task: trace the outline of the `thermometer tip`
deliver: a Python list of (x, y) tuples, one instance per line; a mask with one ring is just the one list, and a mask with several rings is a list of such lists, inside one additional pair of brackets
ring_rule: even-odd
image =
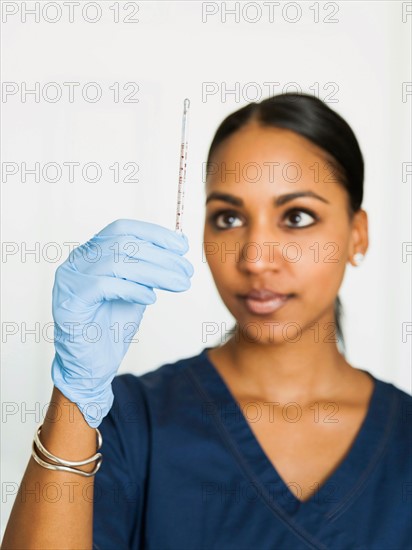
[(189, 109), (190, 103), (190, 101), (187, 97), (184, 101), (184, 108), (185, 112)]

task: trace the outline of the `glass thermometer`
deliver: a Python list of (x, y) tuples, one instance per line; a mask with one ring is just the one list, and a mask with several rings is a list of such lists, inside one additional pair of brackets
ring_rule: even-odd
[(181, 146), (180, 150), (179, 169), (178, 194), (177, 199), (176, 226), (175, 231), (182, 233), (182, 221), (184, 206), (184, 197), (186, 176), (187, 158), (187, 152), (188, 144), (187, 140), (188, 130), (188, 112), (190, 104), (189, 98), (184, 100), (184, 105), (182, 121)]

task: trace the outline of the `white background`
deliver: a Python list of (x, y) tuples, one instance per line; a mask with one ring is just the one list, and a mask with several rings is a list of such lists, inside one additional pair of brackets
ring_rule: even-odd
[[(402, 259), (402, 243), (410, 242), (410, 177), (402, 181), (402, 163), (410, 162), (409, 124), (411, 97), (402, 98), (402, 84), (410, 81), (410, 17), (401, 20), (405, 3), (395, 1), (319, 3), (319, 22), (314, 22), (316, 2), (287, 3), (274, 8), (272, 22), (268, 5), (241, 2), (238, 21), (224, 10), (235, 7), (234, 2), (100, 2), (101, 20), (91, 24), (97, 13), (92, 5), (82, 16), (83, 0), (69, 22), (69, 9), (60, 2), (61, 20), (51, 23), (58, 13), (50, 2), (40, 2), (40, 21), (22, 11), (34, 8), (34, 2), (2, 2), (2, 81), (15, 83), (18, 93), (2, 97), (2, 162), (17, 162), (19, 174), (2, 178), (2, 240), (17, 253), (2, 257), (2, 531), (27, 462), (35, 427), (40, 423), (52, 389), (50, 370), (54, 347), (42, 334), (51, 320), (51, 293), (55, 269), (68, 255), (67, 242), (83, 243), (116, 218), (132, 218), (155, 222), (174, 230), (182, 104), (185, 96), (191, 99), (189, 152), (184, 227), (191, 247), (187, 256), (196, 269), (189, 292), (176, 294), (157, 291), (158, 302), (146, 310), (136, 344), (132, 344), (119, 372), (142, 373), (220, 343), (220, 334), (231, 327), (234, 320), (222, 304), (202, 255), (204, 192), (202, 169), (213, 134), (222, 118), (255, 98), (264, 99), (271, 92), (265, 82), (277, 82), (275, 93), (283, 92), (294, 81), (304, 92), (317, 93), (322, 100), (334, 89), (337, 103), (327, 103), (347, 120), (358, 138), (366, 163), (364, 207), (369, 214), (370, 246), (365, 261), (358, 269), (349, 265), (340, 294), (345, 310), (344, 327), (348, 361), (411, 393), (410, 342), (402, 340), (402, 325), (411, 321), (410, 257)], [(94, 184), (83, 180), (79, 168), (74, 182), (68, 182), (68, 170), (56, 183), (21, 179), (21, 164), (25, 162), (29, 168), (51, 162), (100, 163), (103, 178)], [(138, 183), (113, 182), (112, 164), (132, 162), (139, 164)], [(103, 91), (101, 100), (93, 103), (83, 99), (82, 88), (88, 83), (97, 82)], [(137, 103), (124, 103), (126, 82), (138, 83)], [(44, 87), (51, 81), (60, 84), (63, 98), (53, 103), (44, 99), (42, 92), (53, 97), (53, 89)], [(205, 339), (201, 329), (204, 322), (217, 323), (219, 334)], [(33, 88), (40, 82), (40, 101), (29, 95), (22, 102), (21, 87)], [(79, 82), (71, 103), (65, 82)], [(115, 102), (112, 87), (119, 82), (120, 102)], [(24, 342), (24, 329), (37, 327), (40, 335), (27, 334)], [(213, 96), (202, 93), (206, 83), (217, 91)], [(336, 6), (335, 23), (323, 22)], [(38, 242), (38, 253), (24, 256), (24, 249), (34, 249)], [(238, 82), (239, 98), (224, 89), (234, 89)], [(59, 247), (63, 255), (59, 261), (52, 261)], [(139, 22), (123, 22), (127, 14)], [(5, 4), (10, 10), (18, 13), (5, 16)], [(119, 22), (113, 22), (118, 8)]]

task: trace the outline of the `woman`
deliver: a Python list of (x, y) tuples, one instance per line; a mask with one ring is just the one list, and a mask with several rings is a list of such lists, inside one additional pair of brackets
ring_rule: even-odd
[[(112, 223), (79, 249), (57, 270), (53, 296), (53, 311), (56, 327), (52, 405), (39, 433), (6, 530), (3, 548), (190, 549), (397, 549), (410, 547), (412, 536), (410, 521), (411, 455), (407, 420), (412, 398), (401, 390), (348, 363), (342, 350), (338, 292), (347, 264), (357, 265), (368, 249), (367, 213), (361, 208), (363, 192), (363, 158), (356, 139), (346, 121), (319, 100), (309, 95), (284, 94), (244, 107), (226, 118), (216, 132), (207, 160), (206, 207), (204, 250), (218, 291), (237, 323), (227, 342), (140, 376), (115, 374), (147, 305), (155, 301), (154, 288), (178, 292), (189, 288), (193, 267), (183, 256), (188, 250), (187, 238), (155, 225), (126, 219)], [(42, 497), (37, 502), (23, 495), (35, 483)], [(58, 502), (44, 496), (56, 483), (61, 490)], [(103, 463), (96, 451), (96, 427), (101, 430)], [(101, 338), (85, 337), (85, 327), (101, 331)], [(89, 464), (72, 464), (90, 456)]]

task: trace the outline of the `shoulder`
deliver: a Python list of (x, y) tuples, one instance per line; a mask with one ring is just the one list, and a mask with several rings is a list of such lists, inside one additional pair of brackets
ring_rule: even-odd
[(379, 401), (377, 411), (382, 423), (381, 429), (387, 434), (387, 440), (391, 445), (394, 450), (403, 451), (408, 456), (412, 443), (412, 431), (410, 428), (412, 417), (412, 396), (392, 383), (383, 380), (374, 376), (376, 384), (376, 399)]
[(404, 521), (404, 513), (410, 513), (405, 505), (410, 492), (412, 476), (412, 432), (411, 428), (412, 410), (412, 396), (391, 383), (380, 379), (376, 379), (375, 408), (374, 406), (375, 415), (368, 425), (372, 427), (366, 435), (368, 442), (377, 442), (374, 452), (377, 467), (374, 476), (376, 482), (375, 489), (378, 495), (386, 495), (392, 503), (393, 508), (397, 511), (397, 521)]
[(150, 387), (154, 387), (158, 384), (183, 375), (189, 366), (197, 365), (205, 359), (205, 348), (197, 354), (171, 362), (166, 363), (150, 371), (140, 375), (137, 375), (129, 373), (118, 375), (114, 378), (113, 383), (115, 385), (121, 390), (127, 391), (126, 387), (134, 386), (132, 387), (140, 386), (149, 389)]
[(129, 409), (133, 409), (133, 403), (139, 402), (141, 408), (141, 402), (146, 403), (157, 396), (164, 396), (165, 391), (170, 394), (175, 389), (188, 383), (187, 372), (190, 367), (197, 366), (206, 360), (205, 348), (202, 351), (195, 355), (164, 364), (153, 370), (140, 375), (136, 375), (130, 373), (118, 375), (113, 379), (112, 386), (115, 398), (114, 405), (125, 407), (127, 402)]
[(113, 403), (108, 415), (103, 419), (99, 428), (102, 434), (105, 447), (105, 454), (114, 462), (127, 464), (136, 471), (137, 464), (141, 464), (141, 470), (144, 470), (150, 446), (150, 433), (159, 423), (159, 418), (165, 415), (171, 418), (187, 405), (187, 400), (192, 398), (194, 392), (190, 390), (190, 381), (185, 375), (186, 370), (192, 365), (198, 365), (204, 358), (204, 350), (199, 354), (162, 365), (156, 369), (141, 375), (137, 375), (129, 373), (115, 376), (112, 382), (112, 388), (114, 396)]
[(409, 405), (409, 407), (412, 402), (412, 395), (401, 389), (395, 385), (393, 383), (374, 376), (374, 380), (380, 387), (381, 392), (388, 396), (392, 399), (401, 403)]

